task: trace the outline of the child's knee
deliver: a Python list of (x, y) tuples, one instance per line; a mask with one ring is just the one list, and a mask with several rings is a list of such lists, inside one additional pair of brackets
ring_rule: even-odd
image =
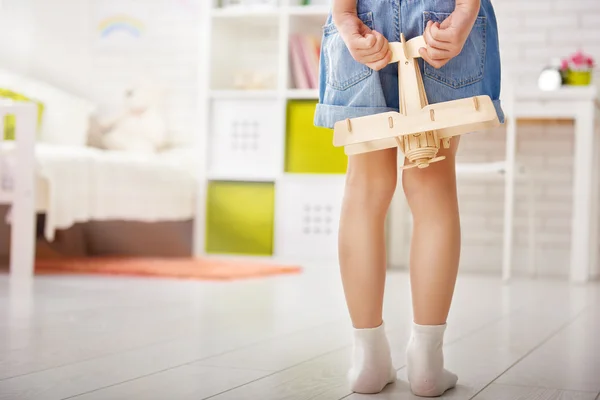
[(403, 189), (409, 205), (414, 211), (420, 207), (427, 209), (433, 204), (439, 205), (443, 202), (456, 196), (456, 184), (454, 160), (444, 160), (421, 170), (417, 169), (405, 171), (402, 178)]
[(388, 207), (396, 189), (397, 175), (388, 173), (379, 176), (361, 172), (347, 175), (346, 182), (346, 199), (361, 207), (365, 207), (371, 209), (382, 209)]
[(379, 209), (388, 207), (396, 189), (397, 181), (397, 176), (396, 153), (390, 150), (363, 154), (358, 156), (352, 156), (346, 175), (346, 186), (345, 191), (346, 203), (360, 207), (366, 207), (370, 209)]
[(443, 196), (448, 194), (453, 195), (456, 190), (455, 161), (459, 142), (459, 138), (457, 137), (451, 141), (450, 149), (441, 149), (438, 155), (447, 157), (444, 160), (430, 164), (426, 169), (417, 169), (417, 168), (405, 170), (402, 176), (402, 183), (404, 192), (409, 203), (422, 202), (429, 203), (429, 200), (436, 201), (436, 197)]

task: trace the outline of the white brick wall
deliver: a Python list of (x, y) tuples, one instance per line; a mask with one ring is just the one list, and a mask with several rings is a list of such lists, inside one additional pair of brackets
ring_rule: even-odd
[[(600, 18), (600, 1), (596, 0), (493, 0), (499, 25), (503, 67), (505, 72), (521, 83), (534, 83), (540, 69), (547, 65), (552, 57), (564, 57), (580, 49), (590, 54), (600, 63), (600, 29), (596, 26)], [(529, 167), (536, 179), (536, 209), (538, 217), (536, 228), (538, 244), (537, 265), (541, 274), (566, 276), (568, 272), (570, 234), (573, 134), (573, 126), (569, 124), (538, 123), (519, 125), (518, 160)], [(502, 241), (503, 184), (483, 181), (461, 180), (459, 184), (460, 202), (463, 225), (463, 248), (461, 269), (466, 270), (480, 270), (499, 273)], [(459, 160), (465, 162), (502, 159), (504, 150), (504, 128), (491, 132), (469, 135), (462, 137), (459, 153)], [(516, 195), (517, 199), (515, 227), (515, 272), (520, 273), (526, 272), (528, 230), (526, 186), (519, 184)]]
[[(572, 155), (563, 151), (572, 152), (574, 128), (572, 124), (555, 125), (551, 123), (520, 124), (518, 142), (519, 162), (525, 165), (535, 178), (534, 190), (536, 219), (537, 251), (537, 265), (541, 274), (566, 276), (568, 265), (570, 234), (572, 168)], [(503, 201), (504, 189), (503, 182), (481, 179), (459, 178), (459, 196), (463, 235), (462, 269), (471, 271), (480, 270), (498, 273), (500, 268), (503, 221)], [(504, 155), (504, 128), (499, 128), (490, 132), (473, 134), (462, 137), (458, 157), (460, 162), (476, 162), (502, 159)], [(516, 190), (515, 235), (515, 270), (517, 274), (525, 272), (528, 246), (528, 188), (525, 182), (518, 182)]]
[(500, 40), (503, 58), (503, 64), (507, 72), (521, 75), (520, 79), (525, 82), (537, 76), (537, 72), (549, 62), (552, 57), (564, 57), (575, 51), (580, 49), (594, 56), (596, 60), (600, 60), (600, 29), (597, 24), (600, 17), (600, 1), (594, 0), (573, 0), (569, 1), (557, 0), (493, 0), (497, 16), (500, 33)]

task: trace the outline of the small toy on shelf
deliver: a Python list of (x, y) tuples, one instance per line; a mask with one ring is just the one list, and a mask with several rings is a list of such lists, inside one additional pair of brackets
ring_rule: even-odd
[(240, 7), (246, 7), (250, 8), (257, 7), (278, 7), (278, 0), (219, 0), (219, 8)]
[(234, 88), (237, 90), (263, 90), (274, 89), (276, 86), (276, 82), (275, 75), (271, 73), (251, 71), (239, 71), (235, 73), (234, 80)]
[(496, 110), (490, 97), (486, 95), (460, 99), (429, 105), (418, 63), (419, 48), (427, 46), (422, 35), (407, 41), (402, 33), (400, 42), (389, 43), (393, 55), (390, 62), (398, 62), (399, 96), (400, 112), (388, 112), (338, 121), (334, 126), (334, 146), (345, 146), (345, 152), (349, 155), (395, 147), (399, 147), (410, 163), (402, 168), (427, 168), (430, 163), (444, 160), (444, 156), (438, 156), (440, 144), (449, 149), (451, 137), (474, 131), (495, 127), (500, 125)]
[(329, 1), (327, 0), (299, 0), (299, 4), (303, 6), (327, 6), (329, 5)]
[(561, 71), (565, 79), (565, 83), (568, 85), (590, 85), (592, 78), (592, 72), (595, 66), (593, 58), (585, 54), (580, 50), (573, 54), (567, 58), (562, 60)]

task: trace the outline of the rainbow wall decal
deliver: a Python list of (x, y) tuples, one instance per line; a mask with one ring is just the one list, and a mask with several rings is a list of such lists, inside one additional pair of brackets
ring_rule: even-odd
[(108, 37), (114, 33), (119, 32), (124, 32), (132, 36), (137, 38), (141, 37), (145, 29), (144, 24), (139, 20), (133, 17), (125, 15), (114, 15), (102, 20), (98, 25), (98, 31), (103, 39), (104, 38)]

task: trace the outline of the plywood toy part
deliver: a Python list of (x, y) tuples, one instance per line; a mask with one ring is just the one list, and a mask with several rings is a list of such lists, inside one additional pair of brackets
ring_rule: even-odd
[(443, 160), (445, 156), (438, 156), (440, 147), (449, 148), (451, 137), (480, 130), (492, 128), (500, 125), (496, 110), (490, 97), (486, 95), (454, 100), (429, 105), (418, 63), (419, 48), (427, 46), (422, 35), (407, 41), (402, 33), (400, 42), (388, 43), (393, 54), (390, 63), (398, 62), (399, 102), (399, 112), (392, 111), (338, 121), (334, 126), (333, 144), (337, 147), (344, 146), (346, 155), (351, 155), (395, 147), (399, 147), (409, 162), (402, 168), (426, 168), (431, 163)]

